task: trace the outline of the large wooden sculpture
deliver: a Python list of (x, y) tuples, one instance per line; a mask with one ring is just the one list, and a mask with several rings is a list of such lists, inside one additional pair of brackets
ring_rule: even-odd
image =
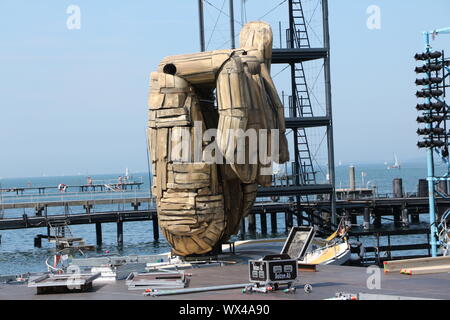
[[(238, 232), (242, 218), (248, 215), (254, 203), (258, 185), (269, 186), (273, 177), (263, 171), (273, 164), (250, 160), (256, 154), (254, 141), (246, 144), (244, 161), (235, 161), (239, 158), (240, 144), (233, 132), (247, 132), (268, 133), (269, 137), (262, 141), (258, 134), (256, 147), (266, 146), (269, 152), (278, 149), (278, 159), (270, 160), (284, 164), (289, 158), (285, 129), (284, 110), (270, 75), (273, 35), (269, 25), (262, 22), (251, 22), (243, 27), (240, 37), (241, 49), (224, 50), (168, 57), (161, 62), (157, 72), (152, 73), (150, 86), (148, 135), (153, 177), (153, 193), (157, 199), (159, 225), (175, 254), (183, 256), (208, 253)], [(209, 129), (217, 129), (215, 140), (205, 141), (203, 134)], [(215, 161), (206, 158), (211, 146), (216, 147), (211, 153)]]

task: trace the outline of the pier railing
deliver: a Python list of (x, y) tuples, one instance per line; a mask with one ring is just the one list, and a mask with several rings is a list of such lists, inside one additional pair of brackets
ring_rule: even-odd
[(150, 198), (150, 191), (138, 190), (118, 190), (113, 192), (109, 191), (108, 192), (102, 191), (76, 192), (66, 192), (47, 194), (38, 194), (16, 195), (4, 195), (0, 204), (0, 206), (8, 207), (8, 204), (21, 203), (42, 203), (59, 202), (80, 200), (90, 200), (92, 201), (106, 199), (117, 199), (140, 198)]

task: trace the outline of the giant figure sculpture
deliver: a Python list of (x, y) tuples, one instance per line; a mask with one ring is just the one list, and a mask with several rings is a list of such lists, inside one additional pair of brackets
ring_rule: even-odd
[[(240, 35), (241, 48), (234, 50), (224, 50), (168, 57), (161, 62), (157, 72), (152, 73), (150, 86), (148, 136), (153, 178), (153, 192), (157, 200), (159, 224), (174, 253), (182, 256), (206, 254), (238, 232), (242, 218), (248, 215), (254, 203), (258, 185), (269, 186), (272, 180), (272, 176), (262, 172), (273, 163), (254, 162), (249, 160), (254, 154), (255, 142), (246, 144), (244, 162), (235, 161), (239, 151), (239, 142), (232, 130), (246, 132), (252, 129), (256, 132), (269, 133), (269, 138), (263, 139), (258, 135), (257, 149), (265, 145), (269, 152), (278, 149), (278, 159), (270, 159), (281, 164), (290, 160), (285, 132), (284, 110), (270, 75), (273, 35), (269, 25), (262, 22), (251, 22), (244, 26)], [(217, 137), (208, 143), (202, 136), (205, 130), (217, 128)], [(223, 163), (207, 160), (206, 155), (212, 144), (217, 147), (212, 153), (215, 159), (224, 159)], [(275, 132), (280, 133), (274, 141)], [(195, 152), (200, 150), (200, 158)]]

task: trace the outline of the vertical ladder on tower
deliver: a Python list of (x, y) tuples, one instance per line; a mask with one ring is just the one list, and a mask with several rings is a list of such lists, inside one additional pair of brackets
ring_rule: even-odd
[[(295, 74), (293, 75), (295, 80), (295, 92), (292, 93), (295, 97), (296, 105), (291, 107), (296, 109), (297, 116), (305, 118), (314, 116), (312, 108), (308, 85), (307, 84), (303, 63), (299, 63), (295, 65)], [(296, 1), (292, 1), (293, 6), (292, 8), (293, 24), (292, 28), (288, 31), (288, 46), (291, 48), (311, 48), (308, 32), (302, 5), (300, 0)], [(303, 184), (316, 184), (317, 182), (316, 175), (311, 154), (310, 146), (305, 128), (297, 128), (298, 154), (300, 165), (300, 182)], [(294, 28), (294, 32), (290, 31)]]
[(311, 48), (310, 44), (307, 27), (304, 14), (302, 5), (301, 0), (293, 0), (292, 2), (293, 6), (292, 11), (294, 22), (295, 30), (294, 34), (295, 48)]

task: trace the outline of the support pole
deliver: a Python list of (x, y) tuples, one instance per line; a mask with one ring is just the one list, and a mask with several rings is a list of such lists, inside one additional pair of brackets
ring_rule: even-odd
[(420, 217), (419, 213), (413, 213), (415, 214), (411, 214), (411, 224), (420, 224)]
[[(280, 20), (279, 23), (279, 47), (280, 49), (283, 48), (282, 39), (282, 24)], [(283, 104), (284, 106), (284, 103)]]
[(409, 212), (408, 208), (404, 207), (402, 209), (402, 223), (403, 227), (408, 227), (409, 225)]
[[(300, 186), (301, 182), (300, 176), (302, 172), (299, 154), (298, 129), (294, 127), (293, 131), (294, 155), (294, 167), (293, 169), (294, 181), (293, 181), (296, 186)], [(294, 118), (298, 118), (297, 107), (297, 97), (296, 93), (297, 89), (296, 80), (296, 67), (295, 63), (290, 63), (291, 71), (291, 84), (292, 98), (290, 107), (291, 109), (290, 115)], [(295, 46), (294, 41), (295, 25), (294, 14), (293, 1), (289, 0), (288, 6), (289, 8), (289, 29), (290, 37), (288, 47), (293, 49)], [(290, 222), (292, 217), (292, 213), (286, 213), (285, 220), (286, 227), (286, 231), (293, 226)], [(296, 195), (296, 209), (299, 213), (301, 209), (301, 197), (298, 195)]]
[(122, 221), (118, 221), (117, 224), (117, 243), (119, 248), (123, 248), (123, 223)]
[(101, 247), (102, 245), (102, 224), (97, 222), (96, 225), (96, 241), (97, 247)]
[(289, 226), (291, 229), (294, 225), (294, 211), (290, 211), (288, 217), (289, 215)]
[(207, 292), (223, 290), (239, 289), (248, 287), (248, 286), (252, 285), (251, 283), (248, 283), (244, 284), (240, 284), (226, 285), (209, 287), (195, 288), (176, 289), (170, 290), (163, 290), (152, 292), (145, 295), (156, 296), (162, 296), (175, 295), (190, 294), (194, 293)]
[(331, 204), (331, 218), (332, 224), (337, 225), (336, 206), (335, 181), (336, 180), (335, 173), (334, 137), (332, 117), (333, 116), (332, 107), (331, 80), (330, 48), (329, 16), (328, 7), (328, 0), (322, 0), (323, 28), (324, 47), (327, 51), (327, 56), (324, 62), (325, 89), (326, 91), (326, 111), (327, 117), (331, 120), (327, 128), (328, 156), (328, 164), (329, 182), (332, 186), (333, 189), (330, 200)]
[(204, 22), (204, 15), (203, 0), (198, 0), (199, 19), (199, 23), (200, 41), (200, 48), (201, 52), (204, 52), (206, 50), (205, 41)]
[(255, 233), (256, 231), (256, 216), (254, 214), (250, 214), (247, 218), (248, 222), (248, 232), (251, 233)]
[(229, 9), (230, 23), (230, 27), (231, 45), (231, 49), (235, 49), (236, 47), (235, 39), (235, 35), (234, 16), (234, 0), (229, 0)]
[(364, 219), (363, 226), (364, 230), (369, 230), (370, 228), (370, 209), (369, 207), (365, 207), (364, 210)]
[(285, 227), (287, 233), (293, 226), (293, 214), (291, 210), (288, 210), (285, 215)]
[(381, 228), (382, 224), (380, 213), (378, 213), (377, 214), (376, 209), (373, 210), (375, 210), (374, 212), (375, 216), (373, 222), (375, 228), (377, 229)]
[(376, 235), (376, 243), (377, 241), (376, 248), (377, 248), (376, 253), (376, 257), (378, 265), (381, 265), (380, 252), (380, 235), (378, 232)]
[(241, 240), (245, 240), (246, 228), (245, 218), (243, 218), (241, 224), (241, 232), (240, 236)]
[(293, 0), (289, 0), (288, 4), (289, 14), (289, 39), (286, 39), (288, 43), (287, 42), (287, 47), (290, 48), (294, 48), (294, 38), (295, 26), (293, 4)]
[(266, 213), (261, 213), (260, 217), (261, 221), (261, 233), (264, 235), (268, 234), (267, 233), (267, 218)]
[(277, 214), (275, 213), (271, 213), (271, 230), (272, 234), (277, 233)]
[(39, 235), (35, 237), (34, 240), (34, 247), (37, 248), (42, 248), (42, 239)]
[[(437, 257), (437, 232), (438, 234), (436, 223), (435, 193), (435, 188), (433, 179), (435, 175), (434, 168), (434, 154), (433, 156), (434, 149), (430, 147), (427, 151), (427, 160), (428, 182), (429, 204), (430, 241), (431, 249), (431, 253), (432, 257)], [(427, 31), (423, 35), (424, 39), (424, 43), (426, 52), (430, 52), (430, 35)], [(427, 124), (427, 128), (430, 129), (432, 128), (432, 124)], [(427, 97), (427, 104), (431, 103), (431, 99)], [(427, 89), (431, 89), (431, 85), (429, 85)]]
[(285, 214), (285, 232), (288, 232), (289, 228), (288, 215), (288, 211), (286, 211)]
[(153, 227), (153, 231), (154, 241), (159, 241), (159, 230), (158, 219), (157, 214), (153, 214), (152, 219)]
[(352, 212), (350, 212), (350, 220), (352, 225), (356, 225), (358, 224), (357, 221), (357, 217), (358, 217), (356, 213)]
[(402, 225), (401, 217), (402, 213), (402, 208), (400, 207), (394, 207), (393, 209), (394, 225), (396, 228), (400, 228)]

